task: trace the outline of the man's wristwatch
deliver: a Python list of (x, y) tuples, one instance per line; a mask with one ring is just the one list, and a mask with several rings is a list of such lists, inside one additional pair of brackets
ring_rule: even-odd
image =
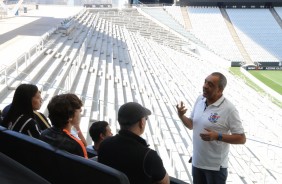
[(216, 140), (221, 141), (222, 141), (222, 133), (220, 131), (218, 134), (218, 139)]

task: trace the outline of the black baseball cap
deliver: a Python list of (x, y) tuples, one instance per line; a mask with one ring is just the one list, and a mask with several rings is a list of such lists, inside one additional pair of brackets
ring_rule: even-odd
[(119, 108), (118, 115), (118, 121), (120, 125), (132, 125), (138, 122), (141, 118), (146, 117), (150, 115), (151, 115), (151, 111), (148, 109), (144, 107), (138, 103), (134, 102), (129, 102), (124, 104)]

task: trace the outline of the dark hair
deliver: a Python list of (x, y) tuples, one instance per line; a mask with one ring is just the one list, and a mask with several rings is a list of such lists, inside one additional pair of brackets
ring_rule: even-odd
[(7, 114), (3, 120), (3, 121), (2, 125), (6, 127), (7, 127), (10, 122), (14, 122), (19, 116), (23, 114), (29, 117), (33, 118), (34, 116), (32, 104), (32, 99), (36, 94), (38, 92), (38, 88), (36, 85), (30, 84), (22, 84), (18, 86), (14, 94), (12, 103), (10, 108)]
[(82, 106), (83, 105), (81, 100), (74, 94), (60, 94), (62, 95), (57, 95), (52, 98), (49, 103), (47, 107), (47, 108), (49, 112), (49, 117), (51, 121), (52, 125), (58, 128), (63, 128), (67, 125), (69, 118), (75, 117), (74, 116), (76, 110), (81, 108)]
[(94, 142), (98, 142), (100, 137), (100, 135), (101, 133), (105, 135), (106, 133), (106, 127), (109, 125), (108, 122), (104, 121), (98, 121), (96, 122), (95, 122), (91, 125), (89, 129), (89, 133), (93, 141)]
[(219, 78), (218, 87), (223, 90), (224, 90), (225, 86), (226, 88), (227, 83), (227, 79), (226, 78), (222, 73), (218, 72), (215, 72), (210, 75), (215, 76), (217, 76)]

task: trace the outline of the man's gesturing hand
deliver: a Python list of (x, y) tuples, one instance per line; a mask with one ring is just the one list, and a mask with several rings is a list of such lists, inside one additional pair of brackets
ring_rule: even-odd
[(178, 103), (176, 106), (178, 113), (178, 115), (180, 118), (186, 113), (187, 109), (186, 109), (184, 104), (181, 100), (180, 105)]

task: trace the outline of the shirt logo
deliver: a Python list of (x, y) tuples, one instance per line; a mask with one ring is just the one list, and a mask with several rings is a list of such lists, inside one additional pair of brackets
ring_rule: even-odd
[(210, 117), (207, 119), (212, 123), (217, 123), (217, 120), (221, 117), (217, 114), (219, 113), (211, 113)]

